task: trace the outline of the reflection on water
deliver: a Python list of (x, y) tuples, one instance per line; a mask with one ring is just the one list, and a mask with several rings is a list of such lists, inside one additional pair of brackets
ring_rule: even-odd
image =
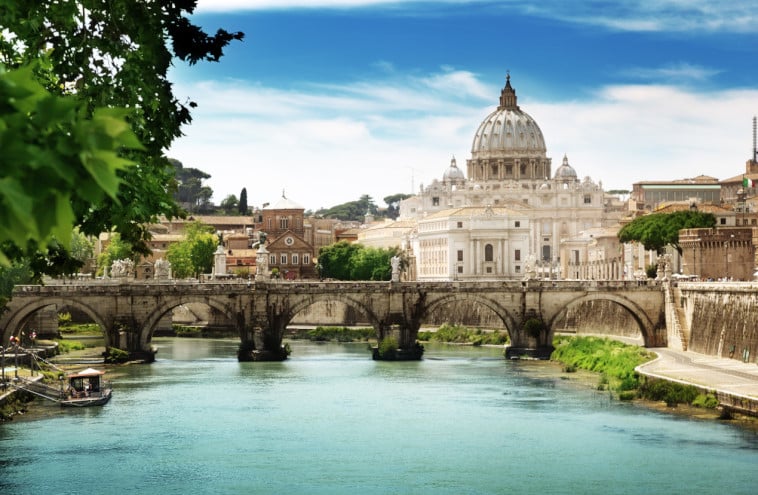
[(106, 407), (68, 411), (55, 407), (42, 419), (0, 425), (1, 493), (82, 493), (82, 483), (97, 479), (96, 493), (289, 493), (360, 494), (413, 493), (420, 494), (503, 493), (688, 493), (717, 489), (729, 493), (755, 493), (758, 440), (754, 434), (723, 423), (697, 421), (661, 414), (613, 400), (572, 376), (567, 377), (552, 363), (505, 361), (501, 349), (431, 345), (423, 362), (373, 362), (365, 344), (318, 344), (294, 342), (292, 358), (282, 363), (237, 363), (234, 340), (155, 339), (159, 358), (154, 364), (113, 369), (114, 397)]

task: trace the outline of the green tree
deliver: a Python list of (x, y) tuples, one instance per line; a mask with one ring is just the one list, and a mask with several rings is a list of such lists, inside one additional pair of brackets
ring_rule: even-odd
[(392, 219), (396, 219), (399, 214), (399, 203), (403, 200), (408, 198), (413, 195), (402, 193), (398, 193), (382, 198), (387, 205), (387, 217)]
[(223, 210), (225, 214), (229, 215), (238, 210), (239, 201), (238, 201), (236, 196), (232, 194), (233, 195), (228, 195), (225, 199), (221, 201), (220, 206), (222, 210)]
[(359, 249), (359, 245), (346, 242), (345, 240), (331, 245), (322, 247), (319, 251), (318, 262), (321, 277), (326, 278), (332, 278), (340, 280), (350, 280), (350, 262), (355, 252)]
[(0, 191), (0, 264), (7, 264), (10, 251), (16, 256), (28, 255), (28, 251), (43, 252), (48, 248), (59, 250), (69, 247), (73, 228), (78, 222), (76, 204), (101, 202), (107, 197), (116, 198), (120, 180), (117, 174), (126, 170), (132, 163), (118, 156), (118, 150), (122, 148), (140, 149), (141, 145), (125, 121), (126, 111), (113, 109), (97, 109), (90, 116), (85, 103), (72, 96), (57, 96), (49, 92), (34, 79), (34, 71), (43, 69), (46, 65), (40, 62), (15, 70), (7, 70), (0, 66)]
[(248, 215), (249, 213), (248, 201), (246, 188), (243, 187), (241, 191), (238, 206), (238, 211), (240, 215)]
[(396, 248), (390, 248), (382, 249), (363, 246), (359, 244), (352, 244), (345, 241), (341, 241), (329, 246), (322, 247), (319, 253), (318, 260), (321, 277), (332, 278), (340, 280), (391, 280), (391, 258), (399, 253)]
[(362, 247), (355, 253), (350, 262), (350, 280), (361, 280), (388, 281), (391, 277), (391, 258), (397, 254), (397, 249), (388, 248), (384, 249), (360, 246)]
[(363, 221), (367, 212), (374, 214), (377, 212), (377, 208), (372, 199), (369, 195), (362, 195), (359, 200), (341, 204), (330, 208), (317, 211), (317, 215), (326, 218), (334, 218), (344, 220), (359, 221)]
[(211, 188), (204, 186), (203, 181), (210, 178), (211, 175), (199, 169), (188, 167), (184, 167), (181, 161), (174, 159), (168, 159), (173, 167), (176, 181), (176, 188), (173, 195), (174, 199), (184, 208), (191, 212), (197, 212), (202, 206), (206, 197), (212, 196), (212, 189), (210, 195), (207, 195), (207, 191)]
[(94, 255), (94, 242), (88, 237), (81, 233), (78, 229), (74, 229), (71, 240), (70, 250), (70, 254), (72, 258), (78, 261), (83, 265), (87, 263)]
[(624, 226), (618, 233), (619, 240), (623, 243), (634, 241), (642, 243), (646, 250), (654, 250), (661, 254), (667, 245), (673, 245), (681, 254), (681, 248), (679, 244), (679, 233), (680, 229), (697, 228), (712, 228), (717, 223), (713, 214), (690, 210), (671, 213), (654, 213), (639, 217)]
[(38, 283), (38, 280), (35, 280), (33, 271), (26, 261), (15, 261), (11, 264), (6, 266), (0, 266), (0, 308), (4, 307), (10, 299), (14, 286), (19, 284), (34, 283)]
[[(72, 113), (89, 121), (108, 118), (104, 131), (113, 131), (112, 125), (125, 117), (143, 148), (138, 150), (131, 142), (120, 143), (133, 149), (124, 151), (123, 157), (137, 164), (126, 168), (127, 161), (102, 160), (99, 153), (79, 154), (75, 144), (62, 142), (59, 147), (39, 145), (43, 155), (11, 161), (15, 168), (34, 172), (35, 187), (45, 184), (55, 194), (54, 201), (40, 201), (49, 210), (42, 212), (29, 208), (39, 226), (53, 225), (57, 228), (40, 229), (44, 248), (44, 231), (60, 229), (54, 236), (65, 243), (73, 225), (78, 225), (86, 236), (115, 229), (136, 252), (147, 253), (148, 225), (162, 215), (173, 217), (182, 214), (171, 195), (176, 185), (173, 168), (163, 153), (181, 133), (181, 127), (191, 121), (190, 108), (196, 106), (194, 102), (180, 102), (174, 95), (167, 73), (175, 58), (191, 65), (203, 60), (218, 61), (229, 42), (243, 39), (243, 34), (219, 30), (212, 37), (188, 20), (198, 1), (148, 2), (137, 0), (110, 0), (106, 2), (79, 0), (40, 2), (24, 0), (16, 2), (5, 1), (0, 9), (0, 62), (9, 67), (20, 67), (46, 56), (49, 63), (35, 68), (34, 75), (51, 93), (67, 94), (81, 103)], [(77, 174), (64, 180), (58, 179), (60, 172), (39, 166), (47, 157), (61, 152), (103, 162), (89, 166), (105, 196), (96, 188), (83, 187)], [(40, 108), (35, 112), (28, 108), (13, 110), (28, 117), (34, 115), (49, 121), (58, 119), (63, 110), (59, 105)], [(12, 198), (14, 213), (25, 207), (21, 185), (7, 181), (1, 194)], [(50, 123), (28, 131), (37, 141), (47, 138), (46, 129), (59, 130)], [(115, 107), (127, 108), (129, 113), (114, 111)], [(54, 166), (65, 171), (58, 160), (53, 160)], [(99, 143), (90, 133), (89, 142)], [(120, 181), (111, 177), (114, 170)], [(93, 136), (107, 134), (101, 130)], [(11, 233), (21, 230), (14, 226)], [(70, 213), (63, 204), (68, 202)]]
[(185, 232), (185, 240), (168, 246), (167, 258), (171, 265), (173, 275), (177, 278), (197, 277), (201, 274), (211, 272), (213, 266), (214, 254), (218, 245), (218, 238), (212, 227), (198, 222), (194, 222), (187, 225)]

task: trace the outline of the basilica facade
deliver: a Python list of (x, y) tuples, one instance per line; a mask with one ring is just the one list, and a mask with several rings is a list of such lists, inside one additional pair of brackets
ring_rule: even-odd
[(465, 174), (453, 157), (441, 180), (434, 181), (400, 204), (401, 221), (416, 220), (417, 228), (409, 231), (406, 245), (415, 259), (416, 280), (454, 280), (504, 278), (522, 278), (530, 273), (540, 277), (559, 278), (561, 242), (590, 229), (615, 225), (621, 213), (610, 209), (601, 185), (587, 177), (581, 180), (565, 155), (554, 174), (543, 134), (535, 120), (519, 107), (515, 90), (508, 75), (497, 108), (484, 118), (475, 132)]

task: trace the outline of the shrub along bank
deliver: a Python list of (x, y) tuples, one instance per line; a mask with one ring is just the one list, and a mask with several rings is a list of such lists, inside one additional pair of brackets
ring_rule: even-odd
[(307, 340), (323, 342), (327, 341), (348, 342), (365, 342), (377, 339), (374, 329), (370, 327), (366, 328), (353, 328), (333, 326), (318, 326), (313, 329), (296, 329), (291, 332), (290, 338), (300, 340)]
[(600, 373), (599, 390), (608, 389), (617, 393), (621, 400), (630, 400), (638, 398), (654, 401), (662, 401), (672, 408), (679, 404), (689, 404), (697, 407), (714, 408), (718, 405), (717, 399), (709, 394), (703, 394), (695, 387), (662, 380), (646, 380), (635, 372), (636, 367), (655, 358), (655, 354), (639, 346), (629, 345), (606, 338), (590, 337), (573, 337), (561, 336), (554, 340), (555, 350), (551, 356), (551, 360), (562, 363), (564, 371), (570, 372), (582, 369)]
[(504, 331), (487, 331), (477, 328), (471, 328), (460, 325), (450, 324), (445, 323), (435, 331), (418, 331), (418, 339), (421, 341), (447, 343), (470, 344), (475, 346), (486, 345), (504, 345), (508, 343), (508, 334)]

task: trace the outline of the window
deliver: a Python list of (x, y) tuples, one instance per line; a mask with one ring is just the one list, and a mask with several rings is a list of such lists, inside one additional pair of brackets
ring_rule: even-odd
[(458, 250), (457, 253), (457, 261), (462, 262), (463, 260), (463, 250)]
[(298, 254), (292, 254), (292, 263), (293, 265), (297, 265), (299, 262), (299, 258)]
[(726, 218), (722, 217), (719, 220), (721, 225), (725, 225), (726, 223)]
[(281, 217), (279, 220), (279, 228), (282, 229), (287, 229), (288, 227), (288, 221), (289, 219), (285, 217)]
[(493, 267), (490, 266), (486, 267), (486, 273), (492, 273), (492, 268)]
[(491, 244), (487, 244), (486, 246), (485, 244), (485, 262), (492, 262), (493, 260), (493, 247)]
[(515, 273), (520, 273), (520, 267), (521, 266), (517, 265), (515, 267)]
[(514, 225), (516, 229), (517, 228), (520, 228), (520, 221), (515, 221)]
[(463, 228), (463, 222), (457, 222), (457, 228)]
[(547, 245), (543, 245), (542, 248), (542, 260), (545, 261), (550, 261), (551, 257), (551, 246)]
[(287, 264), (287, 254), (281, 254), (280, 258), (282, 266), (283, 265)]
[(463, 266), (458, 266), (457, 269), (457, 273), (462, 274), (463, 272)]
[(517, 261), (521, 261), (521, 251), (520, 249), (516, 249), (514, 252), (514, 260)]
[(303, 254), (303, 263), (304, 265), (308, 265), (310, 263), (309, 256), (308, 254)]
[(592, 199), (591, 195), (584, 195), (584, 204), (590, 204), (592, 203)]
[(270, 255), (270, 262), (269, 260), (270, 265), (276, 265), (276, 256), (274, 255)]
[(439, 206), (439, 197), (433, 197), (432, 200), (432, 205), (435, 206)]

